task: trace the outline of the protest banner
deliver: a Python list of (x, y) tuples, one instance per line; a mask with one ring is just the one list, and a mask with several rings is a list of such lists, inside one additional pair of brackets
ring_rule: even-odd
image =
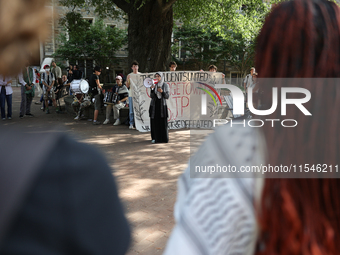
[[(179, 71), (177, 72), (164, 72), (164, 82), (168, 83), (170, 90), (170, 96), (167, 102), (169, 116), (168, 121), (168, 126), (170, 129), (189, 128), (211, 128), (213, 124), (213, 119), (220, 118), (226, 107), (222, 103), (219, 90), (214, 89), (215, 84), (223, 84), (222, 73), (218, 73), (195, 71)], [(150, 127), (149, 108), (151, 99), (150, 96), (150, 88), (146, 88), (143, 83), (146, 78), (154, 78), (154, 73), (142, 73), (140, 74), (130, 74), (130, 86), (133, 102), (134, 114), (136, 129), (141, 132), (145, 132), (150, 131)], [(206, 115), (201, 115), (201, 107), (202, 95), (207, 94), (207, 111)]]

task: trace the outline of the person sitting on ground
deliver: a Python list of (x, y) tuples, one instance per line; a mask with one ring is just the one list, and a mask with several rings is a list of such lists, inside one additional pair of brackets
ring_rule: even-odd
[[(55, 88), (54, 86), (55, 97), (56, 95), (56, 100), (59, 100), (62, 96), (63, 98), (63, 93), (64, 87), (63, 83), (62, 78), (60, 78), (60, 82), (57, 82)], [(61, 110), (60, 108), (59, 110)]]
[(74, 95), (74, 101), (72, 102), (72, 106), (76, 115), (77, 116), (73, 119), (76, 120), (85, 119), (85, 117), (83, 114), (84, 110), (89, 107), (91, 106), (91, 100), (90, 96), (86, 94), (86, 95), (82, 93), (79, 93)]
[[(41, 74), (41, 79), (44, 86), (43, 91), (44, 91), (43, 96), (45, 103), (46, 110), (46, 114), (48, 114), (50, 113), (49, 109), (49, 105), (48, 100), (51, 99), (54, 107), (56, 107), (56, 102), (54, 88), (53, 88), (55, 81), (54, 75), (50, 72), (50, 68), (49, 65), (45, 65), (44, 68), (45, 72)], [(57, 110), (56, 110), (57, 112), (59, 111)]]
[(66, 93), (71, 95), (70, 92), (71, 94), (70, 87), (70, 82), (68, 80), (66, 75), (63, 75), (62, 78), (62, 84), (65, 89), (66, 89)]
[(115, 121), (113, 125), (120, 125), (121, 123), (120, 119), (119, 118), (119, 113), (120, 109), (124, 108), (127, 102), (128, 98), (128, 90), (126, 86), (122, 84), (122, 77), (118, 75), (116, 78), (116, 82), (117, 84), (113, 86), (112, 90), (113, 94), (113, 106), (112, 104), (108, 104), (106, 108), (106, 119), (103, 124), (108, 124), (111, 111), (113, 108), (114, 117)]

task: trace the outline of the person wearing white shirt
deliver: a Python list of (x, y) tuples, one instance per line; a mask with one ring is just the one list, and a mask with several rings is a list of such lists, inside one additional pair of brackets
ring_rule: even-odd
[(244, 89), (246, 93), (248, 88), (249, 87), (253, 88), (255, 86), (253, 78), (253, 74), (255, 73), (255, 67), (252, 67), (250, 70), (250, 74), (247, 75), (244, 80)]
[(1, 116), (2, 120), (6, 120), (5, 104), (7, 100), (7, 119), (11, 120), (12, 118), (12, 95), (13, 91), (11, 86), (12, 78), (8, 76), (6, 76), (0, 75), (0, 79), (1, 93), (0, 97), (1, 107)]
[(21, 98), (20, 113), (19, 117), (23, 119), (24, 114), (29, 117), (33, 117), (33, 116), (30, 111), (32, 100), (32, 96), (27, 94), (26, 91), (28, 91), (32, 90), (33, 86), (33, 69), (28, 66), (23, 69), (23, 71), (18, 76), (18, 80), (21, 85)]
[(126, 86), (129, 90), (129, 96), (128, 100), (129, 104), (129, 129), (133, 129), (135, 124), (134, 121), (133, 101), (133, 94), (132, 96), (130, 85), (131, 87), (130, 76), (132, 74), (140, 74), (140, 72), (138, 72), (139, 67), (139, 63), (137, 61), (133, 61), (131, 65), (131, 69), (134, 71), (127, 76), (127, 81)]

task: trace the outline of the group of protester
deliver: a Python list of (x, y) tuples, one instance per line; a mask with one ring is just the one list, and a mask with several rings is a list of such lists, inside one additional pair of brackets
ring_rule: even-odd
[[(44, 72), (40, 73), (28, 67), (19, 76), (19, 82), (22, 87), (21, 95), (22, 99), (20, 110), (20, 119), (24, 116), (33, 116), (30, 110), (35, 88), (43, 87), (40, 100), (35, 103), (44, 105), (40, 108), (48, 114), (50, 114), (49, 105), (56, 107), (56, 112), (60, 111), (57, 107), (56, 100), (60, 96), (63, 89), (67, 87), (70, 94), (72, 94), (72, 89), (68, 89), (73, 80), (80, 80), (82, 77), (82, 73), (77, 65), (74, 66), (70, 65), (67, 70), (67, 75), (62, 75), (61, 69), (53, 60), (51, 64), (52, 70), (49, 65), (44, 65)], [(149, 114), (151, 126), (151, 139), (152, 143), (169, 142), (167, 123), (168, 113), (166, 100), (169, 98), (169, 85), (164, 80), (164, 75), (160, 72), (156, 72), (155, 77), (159, 82), (152, 86), (150, 91), (151, 101), (149, 110)], [(106, 90), (106, 96), (111, 92), (111, 100), (105, 102), (106, 110), (105, 119), (103, 123), (105, 125), (110, 124), (110, 116), (113, 110), (114, 126), (122, 124), (119, 115), (121, 109), (125, 107), (129, 107), (129, 113), (128, 120), (130, 129), (134, 129), (134, 120), (133, 99), (130, 88), (131, 84), (131, 74), (139, 74), (139, 62), (133, 61), (131, 65), (132, 72), (127, 77), (126, 84), (123, 83), (123, 75), (117, 75), (115, 79), (116, 83), (112, 88)], [(93, 124), (96, 125), (102, 124), (98, 121), (98, 116), (103, 104), (103, 89), (100, 83), (99, 77), (101, 73), (101, 68), (97, 65), (89, 79), (89, 90), (86, 94), (79, 92), (74, 94), (74, 100), (72, 106), (76, 114), (75, 120), (85, 119), (84, 110), (92, 105), (93, 101), (94, 109)], [(12, 98), (11, 77), (0, 77), (1, 81), (1, 111), (2, 119), (5, 120), (5, 109), (4, 104), (6, 99), (8, 106), (8, 111), (7, 118), (11, 120), (11, 104)], [(244, 81), (244, 85), (245, 89), (254, 86), (256, 77), (255, 68), (251, 68), (250, 75), (247, 75)], [(175, 71), (177, 67), (176, 62), (172, 61), (169, 64), (170, 71)], [(208, 72), (217, 72), (217, 67), (211, 64), (208, 68)], [(91, 116), (86, 117), (92, 121)]]
[[(102, 86), (101, 86), (99, 77), (101, 73), (101, 67), (96, 66), (93, 73), (89, 79), (89, 91), (85, 94), (81, 92), (74, 94), (74, 100), (72, 106), (76, 114), (75, 120), (79, 120), (86, 117), (83, 113), (85, 109), (91, 106), (91, 102), (93, 102), (94, 108), (93, 125), (100, 125), (101, 123), (98, 119), (99, 112), (101, 109), (104, 101), (104, 91)], [(117, 75), (115, 80), (116, 84), (106, 91), (107, 96), (111, 92), (111, 99), (105, 102), (106, 108), (106, 118), (103, 124), (105, 125), (110, 123), (110, 116), (113, 109), (113, 114), (115, 121), (113, 125), (118, 125), (122, 124), (118, 114), (120, 110), (128, 105), (129, 109), (129, 128), (133, 130), (134, 126), (133, 103), (130, 94), (130, 76), (128, 75), (126, 86), (123, 82), (123, 75)], [(138, 64), (135, 60), (131, 66), (133, 73), (138, 73)], [(88, 120), (93, 120), (89, 116)]]
[[(133, 61), (131, 65), (132, 72), (127, 77), (126, 85), (123, 82), (123, 75), (117, 75), (115, 79), (116, 84), (106, 91), (105, 92), (105, 98), (111, 98), (108, 100), (104, 99), (106, 107), (106, 118), (102, 124), (106, 125), (110, 123), (110, 116), (113, 110), (113, 117), (115, 121), (112, 125), (116, 126), (122, 124), (119, 115), (121, 109), (127, 106), (129, 107), (129, 128), (134, 130), (134, 120), (133, 99), (130, 88), (131, 86), (131, 74), (139, 74), (139, 64), (137, 61)], [(151, 131), (152, 143), (169, 142), (167, 123), (168, 113), (166, 101), (169, 97), (169, 85), (164, 82), (164, 77), (161, 72), (157, 72), (155, 77), (159, 82), (151, 87), (151, 102), (149, 112), (151, 123)], [(93, 97), (94, 109), (93, 125), (97, 125), (101, 124), (98, 120), (99, 111), (102, 105), (103, 99), (99, 91), (104, 91), (99, 81), (99, 76), (101, 73), (101, 68), (97, 65), (89, 80), (89, 85), (90, 89), (88, 94), (79, 93), (74, 96), (73, 108), (76, 114), (75, 121), (86, 117), (82, 115), (84, 110), (91, 105), (91, 100)], [(176, 71), (177, 64), (172, 61), (169, 65), (171, 71)]]
[[(128, 251), (131, 234), (110, 168), (101, 154), (91, 146), (79, 143), (62, 133), (42, 133), (29, 135), (2, 129), (0, 133), (0, 139), (6, 146), (0, 146), (1, 177), (0, 254), (124, 254)], [(189, 166), (178, 181), (178, 193), (174, 213), (176, 223), (165, 249), (164, 255), (218, 254), (263, 255), (272, 254), (301, 255), (340, 254), (340, 205), (339, 201), (340, 185), (338, 176), (317, 178), (254, 178), (242, 178), (234, 175), (230, 178), (202, 178), (191, 175)], [(189, 165), (217, 164), (250, 166), (262, 164), (281, 165), (319, 164), (338, 165), (340, 149), (339, 121), (340, 92), (338, 83), (326, 84), (307, 83), (307, 88), (314, 97), (306, 105), (313, 110), (313, 118), (306, 118), (297, 107), (289, 108), (286, 116), (299, 119), (299, 128), (294, 129), (268, 125), (261, 129), (221, 127), (207, 139), (189, 161)], [(295, 0), (283, 2), (272, 8), (257, 39), (255, 63), (259, 69), (259, 78), (337, 78), (340, 74), (340, 9), (334, 2), (323, 0)], [(19, 77), (24, 92), (32, 90), (30, 71), (27, 67)], [(153, 105), (162, 107), (162, 95), (167, 86), (163, 84), (152, 88), (156, 101)], [(34, 154), (27, 153), (34, 141), (38, 141)], [(277, 111), (269, 116), (275, 120), (281, 118), (281, 112)], [(156, 73), (155, 78), (162, 84), (162, 73)], [(272, 84), (281, 88), (292, 84)], [(28, 38), (24, 36), (2, 37), (5, 38)], [(9, 84), (4, 77), (1, 83)], [(272, 87), (264, 93), (272, 93)], [(20, 10), (20, 15), (25, 15), (24, 11)], [(21, 8), (19, 4), (11, 7)], [(21, 160), (16, 160), (19, 154)]]
[[(70, 65), (67, 70), (67, 75), (62, 75), (61, 67), (57, 66), (56, 61), (52, 61), (51, 66), (45, 65), (41, 73), (28, 67), (18, 76), (21, 87), (21, 92), (22, 100), (20, 110), (20, 119), (24, 116), (33, 116), (30, 109), (35, 92), (35, 87), (39, 91), (42, 84), (42, 92), (39, 100), (35, 104), (42, 104), (41, 109), (48, 114), (50, 113), (49, 106), (52, 105), (59, 111), (56, 101), (61, 95), (63, 89), (68, 87), (68, 93), (72, 96), (72, 89), (69, 87), (73, 80), (80, 80), (83, 76), (77, 65), (74, 66)], [(151, 100), (149, 112), (149, 116), (151, 121), (151, 133), (152, 143), (169, 142), (167, 123), (168, 113), (166, 99), (169, 99), (169, 85), (164, 82), (164, 77), (161, 72), (157, 72), (154, 77), (158, 80), (157, 84), (152, 86), (150, 92)], [(132, 72), (127, 77), (126, 84), (123, 83), (123, 75), (117, 75), (115, 80), (116, 84), (105, 93), (112, 93), (112, 98), (110, 102), (105, 102), (106, 110), (105, 119), (103, 123), (105, 125), (110, 124), (110, 116), (113, 110), (114, 126), (122, 124), (119, 115), (121, 109), (125, 107), (129, 107), (129, 113), (128, 120), (130, 129), (134, 129), (134, 120), (133, 99), (130, 88), (131, 84), (131, 74), (139, 74), (139, 62), (133, 61), (131, 65)], [(101, 73), (101, 68), (97, 65), (89, 79), (89, 90), (86, 94), (79, 92), (74, 94), (74, 100), (72, 106), (76, 114), (75, 120), (85, 119), (84, 110), (92, 105), (93, 101), (94, 109), (93, 124), (96, 125), (102, 124), (98, 121), (98, 116), (103, 104), (103, 93), (99, 92), (104, 90), (100, 84), (99, 77)], [(6, 98), (8, 105), (8, 119), (11, 119), (11, 97), (12, 91), (10, 82), (12, 78), (0, 76), (2, 88), (1, 95), (1, 106), (3, 105)], [(170, 71), (175, 71), (177, 67), (176, 62), (172, 61), (169, 64)], [(218, 68), (214, 65), (209, 65), (208, 72), (216, 72)], [(4, 107), (0, 107), (2, 116), (4, 120)], [(87, 119), (92, 121), (91, 117), (87, 115)]]
[[(35, 69), (34, 70), (27, 65), (18, 76), (6, 76), (0, 75), (0, 79), (1, 93), (0, 100), (1, 116), (2, 120), (6, 120), (6, 112), (5, 110), (7, 102), (7, 119), (12, 120), (12, 97), (13, 91), (12, 86), (12, 80), (17, 78), (18, 82), (21, 87), (21, 100), (19, 118), (23, 118), (25, 116), (32, 117), (31, 108), (32, 101), (37, 92), (40, 99), (36, 104), (44, 103), (42, 108), (46, 113), (50, 113), (49, 108), (50, 101), (56, 108), (56, 100), (60, 94), (62, 87), (65, 85), (66, 81), (65, 77), (62, 78), (61, 68), (57, 66), (55, 61), (51, 62), (52, 67), (51, 71), (49, 65), (44, 65), (44, 72), (40, 73)], [(56, 109), (57, 113), (60, 109)]]
[(40, 89), (40, 84), (43, 88), (43, 93), (40, 98), (41, 99), (34, 104), (42, 105), (41, 109), (48, 114), (50, 113), (49, 106), (53, 105), (56, 109), (57, 114), (61, 109), (57, 107), (56, 101), (61, 97), (62, 97), (63, 91), (66, 87), (74, 79), (82, 79), (82, 73), (79, 69), (78, 65), (72, 66), (71, 64), (67, 70), (68, 75), (62, 75), (62, 71), (60, 67), (56, 64), (55, 60), (51, 62), (52, 70), (48, 64), (43, 67), (43, 71), (40, 76), (40, 80), (37, 85)]

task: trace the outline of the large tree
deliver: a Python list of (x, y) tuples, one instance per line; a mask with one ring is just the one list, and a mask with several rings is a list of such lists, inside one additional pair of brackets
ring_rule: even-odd
[(173, 24), (173, 5), (175, 4), (177, 19), (181, 19), (186, 22), (190, 20), (196, 22), (205, 23), (217, 32), (220, 32), (227, 28), (243, 33), (246, 37), (250, 37), (262, 26), (263, 17), (268, 11), (268, 5), (264, 4), (262, 0), (244, 0), (240, 1), (230, 0), (60, 0), (61, 4), (66, 6), (81, 7), (94, 7), (99, 15), (109, 16), (113, 17), (119, 15), (119, 11), (116, 6), (126, 13), (129, 25), (128, 30), (128, 38), (129, 62), (135, 59), (139, 61), (141, 71), (147, 72), (159, 70), (166, 70), (170, 58), (171, 50), (171, 39)]
[(59, 1), (62, 5), (76, 7), (85, 7), (91, 6), (95, 7), (96, 11), (99, 15), (104, 15), (116, 17), (120, 13), (114, 8), (114, 4), (127, 14), (128, 22), (128, 60), (130, 64), (135, 59), (139, 62), (141, 71), (148, 72), (159, 70), (165, 70), (170, 60), (171, 50), (171, 39), (173, 24), (173, 10), (172, 5), (177, 0), (146, 0), (148, 1), (133, 0), (64, 0)]

